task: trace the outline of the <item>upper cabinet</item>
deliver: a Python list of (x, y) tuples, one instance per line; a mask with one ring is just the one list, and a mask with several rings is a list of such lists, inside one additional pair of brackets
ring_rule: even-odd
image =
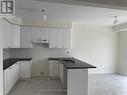
[(22, 32), (22, 37), (20, 38), (22, 38), (21, 42), (22, 44), (22, 48), (32, 48), (32, 41), (35, 40), (47, 40), (49, 43), (49, 48), (70, 48), (70, 34), (71, 30), (70, 29), (56, 28), (50, 28), (36, 27), (32, 27), (22, 26), (22, 27), (21, 31), (22, 30), (21, 34)]
[(32, 28), (30, 27), (22, 27), (21, 30), (21, 47), (24, 48), (32, 48), (32, 34), (31, 31), (32, 33)]
[(18, 25), (13, 24), (5, 20), (4, 21), (4, 26), (3, 39), (3, 48), (20, 48), (20, 26)]
[(41, 41), (46, 40), (49, 44), (49, 48), (70, 48), (70, 35), (71, 29), (59, 28), (55, 28), (39, 27), (32, 27), (16, 25), (11, 23), (6, 20), (4, 20), (4, 24), (3, 41), (3, 48), (33, 48), (33, 46), (32, 42), (35, 41)]
[(3, 39), (3, 48), (10, 48), (11, 46), (11, 24), (8, 22), (4, 20), (4, 26)]
[(12, 39), (12, 48), (20, 48), (21, 47), (20, 34), (20, 26), (18, 25), (13, 25), (12, 23), (12, 37), (11, 35)]

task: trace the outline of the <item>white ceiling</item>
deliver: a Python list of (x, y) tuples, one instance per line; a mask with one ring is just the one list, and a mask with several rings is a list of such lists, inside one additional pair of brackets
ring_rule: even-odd
[(66, 21), (76, 23), (81, 23), (89, 25), (113, 25), (114, 16), (117, 15), (118, 17), (119, 23), (122, 23), (127, 22), (127, 11), (125, 10), (121, 10), (111, 9), (103, 8), (91, 7), (85, 6), (69, 5), (57, 3), (52, 3), (33, 0), (16, 0), (16, 15), (20, 17), (25, 18), (33, 19), (38, 21), (41, 20), (41, 11), (42, 9), (46, 10), (47, 18), (48, 21)]

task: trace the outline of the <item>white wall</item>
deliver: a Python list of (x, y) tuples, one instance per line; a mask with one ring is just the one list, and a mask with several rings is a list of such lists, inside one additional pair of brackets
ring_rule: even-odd
[(119, 55), (118, 59), (119, 57), (118, 71), (120, 74), (127, 75), (127, 31), (122, 31), (124, 32), (119, 32), (119, 45), (118, 43), (119, 49), (119, 54), (117, 55)]
[(3, 25), (3, 19), (0, 19), (0, 95), (3, 95), (3, 56), (2, 43), (2, 39)]
[(71, 54), (75, 57), (79, 58), (84, 61), (97, 67), (98, 68), (89, 70), (91, 74), (92, 73), (112, 73), (116, 72), (117, 66), (117, 33), (114, 32), (111, 27), (99, 26), (88, 26), (76, 24), (73, 24), (72, 26), (71, 43)]
[(5, 59), (10, 58), (9, 51), (9, 49), (3, 49), (3, 59)]

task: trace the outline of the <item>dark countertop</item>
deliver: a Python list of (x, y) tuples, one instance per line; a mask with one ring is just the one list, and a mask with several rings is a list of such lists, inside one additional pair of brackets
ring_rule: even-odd
[(3, 60), (3, 70), (4, 70), (16, 63), (16, 62), (21, 61), (31, 61), (33, 59), (31, 58), (10, 58)]
[(62, 62), (64, 66), (68, 69), (85, 69), (92, 68), (96, 68), (96, 67), (89, 64), (85, 62), (75, 58), (69, 57), (65, 58), (48, 58), (48, 60), (57, 60), (61, 62), (61, 64)]

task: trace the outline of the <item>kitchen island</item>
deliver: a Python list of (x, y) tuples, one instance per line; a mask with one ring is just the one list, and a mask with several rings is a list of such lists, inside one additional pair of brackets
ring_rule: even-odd
[(66, 74), (66, 78), (67, 88), (66, 86), (67, 91), (67, 95), (88, 95), (88, 69), (91, 68), (96, 68), (96, 67), (89, 64), (78, 59), (74, 58), (48, 58), (48, 60), (56, 60), (60, 62), (62, 65), (63, 63), (64, 68), (66, 68), (66, 71), (64, 71), (68, 74)]

